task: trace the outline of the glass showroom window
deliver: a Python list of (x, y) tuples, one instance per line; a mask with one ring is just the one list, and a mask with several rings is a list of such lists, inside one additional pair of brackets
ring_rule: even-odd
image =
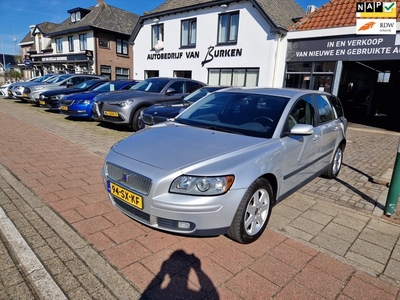
[(258, 86), (259, 69), (257, 68), (245, 69), (247, 68), (224, 68), (222, 69), (209, 69), (208, 78), (208, 84), (211, 85), (237, 86), (247, 86), (251, 87)]
[(126, 40), (118, 39), (116, 40), (117, 46), (117, 54), (121, 54), (128, 55), (128, 41)]
[(185, 20), (181, 22), (181, 47), (195, 47), (196, 45), (196, 37), (197, 23), (196, 19), (191, 19), (189, 20)]
[(73, 36), (68, 36), (68, 42), (69, 48), (69, 52), (74, 52), (74, 43)]
[(238, 34), (239, 12), (230, 12), (232, 13), (228, 13), (219, 15), (218, 30), (218, 44), (224, 44), (237, 43)]
[(83, 50), (87, 50), (87, 34), (80, 34), (79, 36), (80, 48), (81, 52)]
[(62, 43), (62, 39), (61, 38), (57, 38), (55, 39), (56, 47), (56, 52), (58, 53), (62, 53), (63, 51)]
[(159, 50), (162, 48), (158, 49), (157, 48), (156, 46), (159, 45), (159, 41), (163, 42), (164, 40), (164, 25), (162, 24), (158, 24), (160, 25), (153, 25), (152, 28), (152, 49), (156, 49)]

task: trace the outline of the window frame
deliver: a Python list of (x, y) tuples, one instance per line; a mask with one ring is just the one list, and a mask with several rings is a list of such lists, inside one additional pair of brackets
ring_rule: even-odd
[[(218, 19), (217, 45), (228, 45), (237, 44), (238, 40), (239, 26), (239, 11), (234, 11), (232, 12), (226, 12), (228, 13), (219, 14)], [(237, 24), (233, 24), (234, 17), (237, 17)], [(227, 21), (226, 19), (227, 24), (222, 24), (223, 21), (225, 23), (224, 17), (228, 17)], [(232, 34), (236, 37), (232, 39)], [(224, 27), (225, 26), (226, 30), (222, 30)]]
[(88, 50), (87, 47), (87, 34), (85, 33), (83, 34), (79, 34), (79, 39), (80, 51)]
[(68, 36), (68, 40), (69, 52), (74, 52), (74, 43), (73, 36)]
[[(152, 25), (151, 28), (151, 48), (152, 50), (156, 50), (155, 46), (157, 45), (158, 41), (160, 41), (164, 42), (164, 24), (162, 23), (160, 24)], [(157, 38), (155, 41), (155, 34), (154, 29), (157, 28)], [(160, 50), (162, 49), (157, 49)]]
[(124, 39), (117, 38), (116, 41), (116, 53), (119, 55), (129, 55), (129, 53), (128, 40), (124, 40)]
[[(189, 18), (191, 19), (182, 20), (181, 23), (181, 37), (180, 41), (181, 45), (181, 48), (192, 48), (196, 47), (197, 37), (197, 18)], [(184, 24), (188, 23), (187, 30), (185, 34), (184, 28)]]
[(63, 43), (62, 38), (55, 38), (56, 52), (57, 53), (62, 53), (63, 51)]

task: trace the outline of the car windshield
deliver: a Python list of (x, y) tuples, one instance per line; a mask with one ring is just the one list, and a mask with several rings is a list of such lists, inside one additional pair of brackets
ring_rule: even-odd
[(72, 76), (70, 75), (72, 74), (63, 74), (65, 75), (61, 75), (53, 77), (46, 81), (48, 83), (57, 83), (62, 81)]
[(169, 82), (170, 81), (169, 79), (151, 78), (142, 81), (133, 86), (131, 89), (132, 90), (142, 91), (147, 92), (160, 93)]
[(198, 89), (185, 97), (183, 100), (185, 102), (193, 103), (197, 101), (203, 97), (219, 89), (221, 89), (220, 87), (210, 88), (208, 87), (204, 87), (206, 88), (202, 88)]
[(72, 88), (77, 89), (84, 89), (89, 87), (92, 86), (98, 82), (98, 80), (88, 80), (90, 81), (85, 81), (77, 84), (73, 86), (72, 87)]
[(93, 91), (100, 92), (107, 92), (119, 90), (120, 88), (126, 84), (126, 82), (107, 82), (105, 83), (100, 85), (93, 89)]
[(271, 138), (284, 109), (290, 98), (269, 95), (237, 92), (224, 91), (208, 95), (185, 110), (175, 121), (189, 125), (247, 135), (256, 137)]

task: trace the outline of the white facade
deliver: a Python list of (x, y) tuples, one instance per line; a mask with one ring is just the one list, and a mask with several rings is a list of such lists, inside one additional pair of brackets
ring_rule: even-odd
[[(217, 72), (226, 69), (239, 70), (226, 76), (254, 76), (254, 69), (258, 70), (257, 80), (250, 79), (248, 86), (266, 86), (281, 87), (283, 82), (286, 48), (281, 46), (281, 34), (271, 31), (273, 27), (250, 2), (231, 3), (227, 8), (216, 6), (174, 14), (160, 16), (157, 20), (149, 19), (145, 20), (134, 41), (134, 79), (145, 79), (149, 73), (156, 71), (159, 77), (173, 77), (183, 71), (191, 72), (191, 78), (210, 84), (215, 84), (211, 71)], [(236, 43), (217, 44), (219, 15), (239, 11), (238, 35)], [(196, 17), (196, 42), (193, 48), (181, 48), (181, 21)], [(164, 24), (163, 50), (152, 50), (152, 25)], [(220, 78), (220, 85), (229, 85), (229, 79)], [(232, 79), (233, 85), (241, 86), (244, 81)], [(246, 69), (251, 71), (243, 75)]]

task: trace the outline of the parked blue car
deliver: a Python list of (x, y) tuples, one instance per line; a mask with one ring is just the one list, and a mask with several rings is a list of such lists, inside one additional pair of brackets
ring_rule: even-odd
[(94, 97), (101, 93), (122, 90), (128, 90), (139, 81), (135, 80), (113, 80), (105, 83), (97, 87), (90, 91), (64, 96), (60, 103), (60, 113), (68, 116), (73, 117), (92, 118), (92, 111), (93, 101)]

